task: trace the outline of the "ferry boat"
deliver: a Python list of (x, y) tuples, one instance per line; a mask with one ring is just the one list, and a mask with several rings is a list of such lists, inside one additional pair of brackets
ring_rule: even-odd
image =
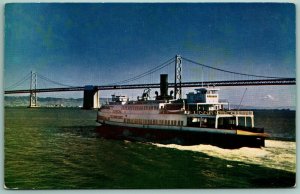
[[(253, 111), (230, 110), (229, 103), (220, 100), (218, 93), (219, 89), (214, 87), (202, 87), (198, 88), (193, 92), (188, 93), (186, 99), (174, 99), (173, 91), (168, 94), (168, 74), (161, 74), (160, 89), (160, 95), (155, 91), (156, 97), (152, 101), (150, 98), (150, 89), (145, 89), (141, 97), (138, 97), (136, 101), (130, 100), (127, 96), (119, 95), (112, 95), (111, 102), (101, 106), (98, 110), (97, 117), (97, 122), (105, 126), (114, 126), (118, 128), (122, 128), (147, 131), (164, 131), (165, 133), (182, 132), (192, 134), (197, 134), (200, 138), (204, 139), (211, 138), (209, 139), (227, 140), (232, 144), (239, 143), (249, 143), (256, 146), (264, 146), (265, 137), (269, 136), (265, 133), (263, 128), (254, 128), (254, 116)], [(113, 128), (108, 128), (105, 130), (113, 130)]]

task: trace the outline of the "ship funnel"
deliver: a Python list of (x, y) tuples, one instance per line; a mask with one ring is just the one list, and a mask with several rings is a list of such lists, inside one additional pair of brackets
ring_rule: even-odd
[(160, 94), (162, 98), (167, 97), (168, 95), (168, 74), (161, 74), (160, 77)]

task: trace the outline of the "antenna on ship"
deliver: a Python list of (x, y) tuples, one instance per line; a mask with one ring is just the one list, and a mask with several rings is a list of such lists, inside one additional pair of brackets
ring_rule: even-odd
[(247, 90), (247, 88), (246, 88), (243, 94), (242, 98), (238, 107), (238, 110), (240, 110), (240, 107), (244, 97)]
[(203, 79), (204, 81), (203, 74), (203, 65), (202, 67), (202, 72), (201, 70), (202, 76), (201, 75), (202, 79), (202, 89), (203, 87)]

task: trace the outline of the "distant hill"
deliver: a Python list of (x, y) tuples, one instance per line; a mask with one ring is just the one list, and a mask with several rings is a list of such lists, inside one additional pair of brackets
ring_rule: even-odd
[[(73, 99), (75, 98), (60, 98), (46, 97), (44, 98), (38, 97), (38, 105), (44, 107), (81, 107), (83, 103), (83, 98)], [(4, 101), (4, 106), (7, 107), (25, 107), (29, 105), (29, 96), (5, 96)], [(108, 100), (105, 98), (100, 98), (100, 102), (104, 103), (105, 102)]]
[[(70, 98), (60, 98), (46, 97), (44, 98), (38, 97), (38, 105), (44, 107), (81, 107), (83, 104), (83, 98), (76, 98), (78, 99)], [(29, 96), (5, 96), (4, 101), (4, 105), (7, 107), (21, 107), (21, 106), (25, 107), (29, 105)], [(241, 110), (245, 109), (249, 110), (253, 110), (258, 109), (258, 110), (265, 109), (267, 110), (272, 109), (284, 109), (295, 110), (296, 107), (290, 106), (270, 107), (249, 106), (245, 106), (241, 105), (240, 108)], [(100, 102), (101, 104), (105, 104), (110, 99), (104, 98), (100, 98)], [(233, 104), (229, 106), (232, 109), (238, 109), (240, 105), (235, 105)]]
[(241, 105), (239, 108), (239, 105), (230, 105), (230, 109), (234, 109), (247, 110), (270, 110), (274, 109), (281, 110), (296, 110), (296, 107), (292, 106), (285, 106), (271, 107), (255, 106), (245, 106)]

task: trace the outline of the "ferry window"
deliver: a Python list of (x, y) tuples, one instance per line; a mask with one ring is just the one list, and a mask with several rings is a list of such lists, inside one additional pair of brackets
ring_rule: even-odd
[(170, 125), (170, 120), (166, 121), (169, 123), (166, 124)]
[(183, 125), (183, 121), (180, 121), (181, 125), (182, 127)]

